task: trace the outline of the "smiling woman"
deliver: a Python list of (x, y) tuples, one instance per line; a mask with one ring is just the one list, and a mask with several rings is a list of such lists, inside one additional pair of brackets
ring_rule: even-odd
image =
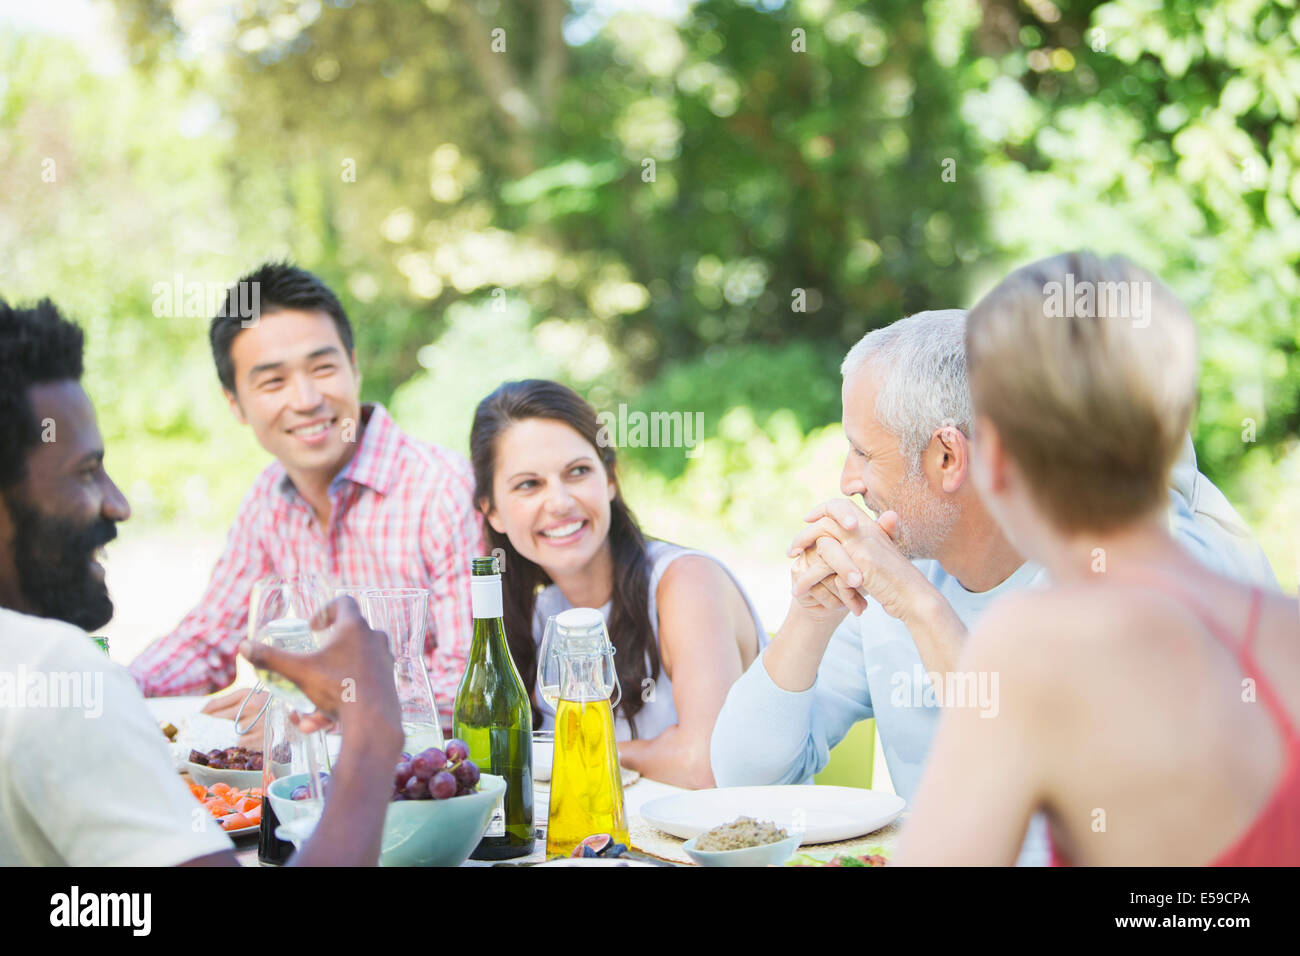
[(592, 407), (573, 391), (555, 381), (506, 382), (479, 404), (470, 437), (478, 504), (487, 519), (490, 543), (505, 553), (505, 625), (511, 653), (534, 703), (534, 725), (550, 727), (554, 713), (536, 697), (537, 649), (548, 617), (573, 606), (598, 608), (607, 618), (623, 695), (615, 714), (621, 763), (660, 781), (695, 787), (713, 786), (707, 742), (727, 691), (766, 643), (766, 634), (754, 608), (735, 577), (712, 557), (661, 541), (646, 540), (619, 491), (614, 450)]

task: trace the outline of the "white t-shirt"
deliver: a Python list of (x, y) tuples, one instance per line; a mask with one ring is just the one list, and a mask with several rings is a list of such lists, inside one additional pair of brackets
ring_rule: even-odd
[(170, 866), (234, 847), (227, 835), (190, 793), (174, 768), (164, 737), (128, 671), (110, 661), (82, 630), (63, 622), (26, 615), (0, 608), (0, 866), (26, 865), (121, 866)]

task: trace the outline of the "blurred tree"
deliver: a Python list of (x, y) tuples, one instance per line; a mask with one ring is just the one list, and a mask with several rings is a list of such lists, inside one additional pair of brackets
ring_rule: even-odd
[[(205, 361), (193, 330), (148, 319), (148, 287), (177, 271), (228, 281), (265, 256), (290, 254), (337, 286), (357, 322), (367, 398), (394, 399), (419, 432), (455, 436), (439, 396), (488, 391), (499, 374), (557, 374), (584, 388), (596, 404), (706, 411), (706, 430), (734, 465), (743, 433), (784, 454), (791, 421), (806, 431), (837, 416), (837, 359), (864, 332), (917, 309), (969, 305), (1011, 266), (1073, 246), (1125, 253), (1164, 278), (1188, 303), (1200, 323), (1204, 361), (1196, 438), (1204, 469), (1265, 521), (1300, 432), (1300, 327), (1295, 308), (1300, 257), (1300, 15), (1290, 0), (1110, 0), (696, 0), (676, 22), (580, 0), (373, 0), (114, 0), (133, 67), (121, 78), (93, 79), (70, 52), (6, 39), (1, 121), (0, 254), (9, 253), (5, 290), (29, 289), (43, 276), (114, 290), (102, 307), (121, 361), (150, 343), (195, 371)], [(123, 398), (154, 435), (226, 435), (184, 400)], [(696, 489), (710, 464), (634, 448), (633, 460)], [(44, 156), (65, 156), (86, 179), (78, 190), (43, 191), (32, 175)], [(38, 241), (21, 230), (38, 208), (51, 232)]]
[(570, 50), (560, 30), (569, 4), (418, 3), (326, 5), (290, 0), (257, 4), (198, 2), (172, 9), (146, 0), (120, 0), (133, 50), (148, 65), (184, 55), (188, 44), (220, 59), (226, 80), (216, 97), (237, 131), (234, 178), (269, 165), (281, 173), (279, 198), (321, 241), (299, 252), (327, 272), (346, 273), (358, 299), (406, 298), (410, 319), (379, 309), (380, 385), (391, 386), (411, 374), (413, 347), (437, 335), (449, 302), (502, 287), (524, 293), (539, 321), (554, 315), (600, 328), (638, 380), (710, 346), (807, 341), (834, 353), (872, 327), (939, 300), (956, 303), (963, 294), (962, 263), (975, 260), (984, 237), (978, 188), (971, 178), (944, 179), (943, 163), (970, 153), (955, 88), (908, 2), (880, 3), (870, 15), (848, 3), (762, 8), (716, 0), (699, 3), (680, 27), (648, 17), (621, 13), (591, 40)]

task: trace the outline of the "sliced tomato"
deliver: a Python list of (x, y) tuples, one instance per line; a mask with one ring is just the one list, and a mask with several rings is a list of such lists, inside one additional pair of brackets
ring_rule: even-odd
[(220, 822), (223, 829), (228, 831), (242, 829), (253, 824), (252, 822), (245, 814), (236, 812), (223, 817)]

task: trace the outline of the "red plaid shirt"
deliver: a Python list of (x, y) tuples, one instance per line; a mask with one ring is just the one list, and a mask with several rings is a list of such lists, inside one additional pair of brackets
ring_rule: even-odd
[(243, 501), (204, 598), (172, 633), (147, 647), (129, 667), (146, 697), (214, 692), (231, 684), (236, 675), (236, 647), (246, 637), (248, 606), (253, 582), (264, 576), (319, 572), (332, 584), (427, 588), (430, 592), (429, 637), (425, 652), (430, 677), (444, 722), (449, 718), (472, 635), (469, 562), (482, 548), (480, 516), (472, 504), (473, 479), (469, 465), (461, 456), (441, 447), (418, 442), (401, 432), (381, 405), (363, 405), (364, 426), (358, 450), (331, 484), (332, 526), (323, 538), (311, 506), (299, 495), (277, 460), (260, 475)]

